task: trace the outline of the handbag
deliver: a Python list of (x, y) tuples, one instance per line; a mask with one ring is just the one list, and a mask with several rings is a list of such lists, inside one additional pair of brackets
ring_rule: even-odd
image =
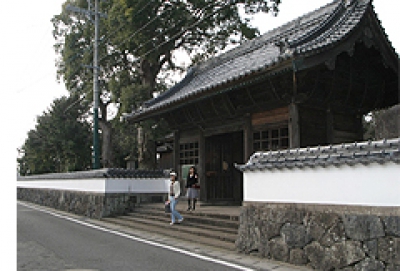
[(171, 213), (170, 202), (165, 202), (165, 213)]

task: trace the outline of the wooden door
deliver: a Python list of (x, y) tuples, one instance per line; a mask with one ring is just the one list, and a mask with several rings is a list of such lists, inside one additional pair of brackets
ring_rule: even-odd
[(238, 132), (236, 133), (232, 133), (219, 135), (206, 138), (206, 159), (205, 164), (206, 174), (206, 185), (207, 201), (241, 201), (242, 191), (242, 181), (241, 174), (234, 167), (234, 163), (242, 163), (243, 157), (243, 132)]

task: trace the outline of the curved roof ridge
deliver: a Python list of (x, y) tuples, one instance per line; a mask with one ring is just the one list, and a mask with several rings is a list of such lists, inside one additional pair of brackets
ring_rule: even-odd
[(320, 13), (319, 12), (323, 13), (323, 11), (330, 12), (331, 9), (337, 10), (341, 5), (343, 7), (342, 0), (333, 0), (332, 2), (325, 5), (307, 13), (296, 18), (280, 26), (266, 32), (260, 36), (255, 38), (251, 40), (248, 40), (241, 44), (218, 56), (209, 59), (195, 66), (196, 70), (200, 72), (214, 67), (220, 65), (240, 56), (247, 54), (252, 51), (254, 51), (268, 44), (276, 42), (291, 34), (290, 30), (291, 31), (296, 30), (296, 26), (300, 24), (300, 22), (305, 19), (309, 21), (316, 18), (310, 18), (310, 14)]
[[(347, 25), (349, 21), (359, 21), (364, 15), (369, 5), (371, 0), (365, 0), (361, 2), (361, 4), (359, 0), (353, 0), (352, 2), (357, 4), (351, 5), (349, 4), (346, 6), (343, 5), (344, 9), (342, 14), (337, 19), (337, 20), (332, 22), (332, 25), (319, 33), (312, 39), (296, 46), (296, 53), (303, 53), (307, 51), (312, 50), (318, 47), (323, 47), (327, 44), (331, 45), (338, 41), (343, 39), (353, 28), (357, 26), (356, 24), (350, 27)], [(316, 44), (320, 44), (316, 47), (315, 46)], [(347, 30), (343, 30), (344, 27)]]
[(342, 1), (339, 1), (339, 3), (335, 9), (324, 22), (314, 29), (305, 35), (293, 41), (289, 41), (290, 45), (291, 48), (296, 47), (300, 45), (311, 41), (323, 33), (335, 24), (337, 21), (343, 14), (346, 10), (344, 5)]

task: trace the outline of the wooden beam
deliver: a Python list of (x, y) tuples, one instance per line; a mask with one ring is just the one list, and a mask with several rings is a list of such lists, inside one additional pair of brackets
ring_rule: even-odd
[(222, 98), (224, 102), (223, 104), (229, 113), (229, 116), (232, 117), (235, 115), (235, 110), (234, 106), (233, 106), (228, 94), (224, 93), (222, 96)]
[(193, 107), (196, 112), (199, 119), (202, 124), (203, 122), (204, 124), (205, 120), (202, 115), (201, 113), (201, 109), (200, 111), (198, 103), (194, 103), (193, 106)]
[(270, 124), (279, 122), (286, 121), (289, 119), (289, 112), (288, 107), (281, 107), (283, 108), (279, 108), (262, 112), (253, 114), (251, 119), (251, 123), (253, 126), (257, 126), (266, 124)]
[(223, 120), (223, 115), (222, 117), (219, 111), (218, 113), (217, 106), (215, 104), (215, 99), (212, 97), (210, 100), (211, 106), (213, 110), (215, 117), (219, 119), (219, 120)]

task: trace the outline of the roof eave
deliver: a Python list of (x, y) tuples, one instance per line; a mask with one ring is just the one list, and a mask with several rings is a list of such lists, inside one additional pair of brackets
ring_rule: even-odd
[(188, 96), (167, 105), (156, 108), (152, 110), (145, 111), (137, 113), (132, 113), (124, 118), (129, 122), (134, 123), (146, 120), (151, 118), (158, 117), (164, 113), (181, 107), (198, 100), (207, 98), (225, 92), (242, 87), (246, 85), (251, 84), (266, 77), (281, 73), (286, 72), (293, 69), (293, 64), (294, 58), (290, 57), (272, 66), (266, 67), (257, 71), (244, 75), (238, 77), (234, 79), (201, 91), (193, 95)]

